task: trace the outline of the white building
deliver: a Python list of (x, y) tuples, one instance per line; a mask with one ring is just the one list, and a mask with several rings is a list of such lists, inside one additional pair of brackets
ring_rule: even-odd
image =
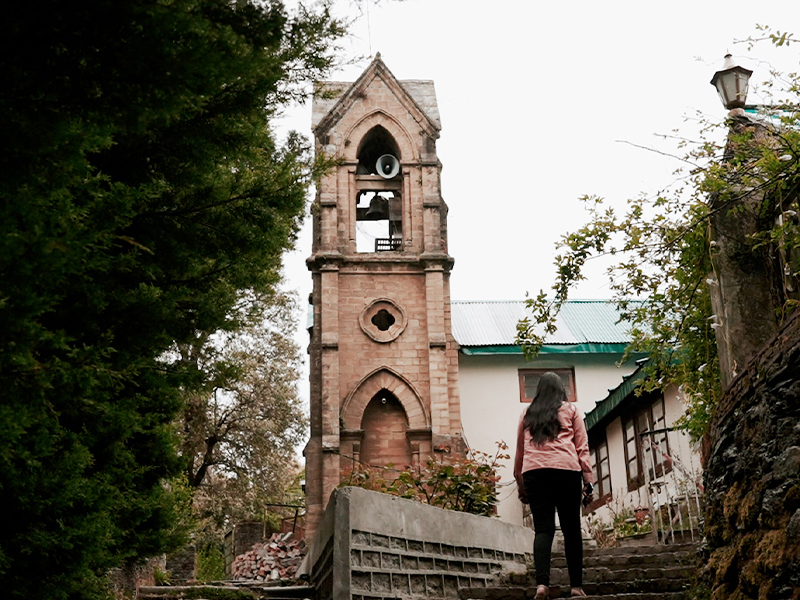
[(678, 498), (686, 484), (681, 480), (698, 475), (699, 461), (684, 436), (676, 433), (646, 433), (669, 428), (684, 411), (676, 390), (668, 389), (666, 394), (640, 395), (635, 394), (636, 383), (642, 376), (641, 355), (619, 364), (629, 340), (626, 324), (621, 323), (613, 303), (606, 301), (569, 301), (559, 313), (556, 333), (547, 339), (537, 358), (528, 362), (515, 342), (518, 322), (525, 316), (524, 301), (504, 302), (452, 302), (452, 331), (459, 346), (459, 388), (463, 429), (468, 447), (493, 454), (499, 441), (507, 443), (511, 457), (500, 472), (502, 484), (498, 512), (501, 519), (518, 524), (523, 522), (523, 505), (518, 501), (512, 462), (519, 418), (534, 392), (540, 374), (553, 370), (564, 379), (570, 398), (585, 413), (597, 483), (596, 502), (588, 508), (606, 521), (624, 508), (631, 512), (661, 504), (655, 490), (660, 489), (661, 498)]
[(611, 522), (616, 514), (638, 514), (640, 522), (646, 514), (663, 540), (677, 536), (693, 538), (697, 535), (701, 513), (702, 473), (699, 446), (691, 442), (687, 433), (674, 428), (674, 423), (685, 413), (681, 396), (676, 386), (668, 386), (665, 391), (643, 392), (637, 384), (643, 378), (646, 359), (641, 359), (636, 371), (628, 376), (585, 416), (597, 485), (596, 502), (587, 508), (605, 522)]

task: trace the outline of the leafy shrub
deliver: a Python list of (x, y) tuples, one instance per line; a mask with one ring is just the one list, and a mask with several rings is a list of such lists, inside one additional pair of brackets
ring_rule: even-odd
[(355, 486), (421, 502), (441, 508), (485, 516), (493, 516), (498, 498), (497, 485), (500, 478), (496, 470), (501, 466), (499, 461), (511, 458), (506, 452), (508, 445), (499, 441), (494, 455), (475, 450), (468, 450), (466, 455), (451, 455), (436, 451), (424, 465), (398, 470), (391, 465), (382, 468), (357, 462), (353, 469), (347, 472), (340, 486)]
[(652, 532), (653, 528), (649, 514), (643, 516), (636, 514), (634, 510), (620, 502), (608, 506), (612, 518), (610, 523), (604, 521), (597, 517), (587, 517), (586, 521), (590, 535), (601, 548), (618, 546), (620, 541), (627, 537)]
[(171, 585), (171, 576), (170, 572), (162, 569), (156, 566), (153, 571), (153, 575), (154, 581), (156, 586), (167, 586)]
[(217, 544), (210, 544), (198, 551), (196, 558), (197, 570), (196, 577), (198, 582), (220, 581), (226, 579), (225, 566), (225, 558), (223, 550)]

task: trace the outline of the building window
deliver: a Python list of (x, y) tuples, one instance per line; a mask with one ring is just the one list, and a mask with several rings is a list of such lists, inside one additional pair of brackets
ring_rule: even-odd
[(637, 434), (636, 419), (632, 418), (623, 420), (624, 452), (626, 464), (626, 468), (628, 483), (628, 491), (632, 491), (639, 488), (644, 482), (641, 466), (641, 454), (639, 450), (639, 438)]
[(644, 467), (648, 470), (650, 479), (662, 476), (672, 470), (672, 463), (667, 435), (664, 399), (661, 397), (636, 418), (639, 425), (639, 436), (645, 462)]
[(595, 483), (595, 501), (587, 507), (587, 511), (592, 511), (611, 500), (612, 496), (611, 491), (610, 462), (607, 441), (603, 439), (590, 448), (590, 456), (593, 476)]
[(622, 417), (626, 467), (628, 482), (628, 490), (633, 491), (645, 483), (644, 473), (646, 469), (650, 480), (668, 473), (672, 468), (667, 432), (664, 401), (663, 396), (650, 405), (639, 409), (635, 412)]
[(520, 401), (524, 403), (529, 402), (533, 399), (540, 379), (543, 374), (547, 372), (553, 372), (559, 375), (567, 393), (568, 401), (575, 402), (576, 398), (574, 378), (574, 373), (572, 369), (519, 369)]

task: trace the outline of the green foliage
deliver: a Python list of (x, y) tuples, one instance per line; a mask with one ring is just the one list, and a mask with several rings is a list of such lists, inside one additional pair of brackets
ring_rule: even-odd
[(582, 267), (590, 257), (608, 253), (622, 257), (609, 271), (609, 281), (622, 318), (631, 324), (631, 342), (622, 361), (634, 353), (646, 353), (650, 358), (642, 390), (658, 389), (670, 382), (678, 382), (693, 401), (688, 408), (692, 416), (690, 429), (695, 436), (702, 435), (709, 412), (720, 395), (719, 381), (709, 288), (706, 282), (711, 271), (706, 218), (707, 208), (701, 197), (688, 204), (679, 196), (651, 199), (640, 197), (630, 200), (627, 213), (620, 218), (597, 197), (584, 197), (590, 216), (590, 222), (579, 230), (563, 237), (560, 246), (564, 252), (556, 257), (558, 276), (551, 300), (542, 292), (527, 303), (534, 317), (518, 325), (518, 341), (529, 356), (537, 353), (545, 337), (540, 330), (552, 333), (555, 329), (555, 317), (573, 285), (583, 278)]
[(587, 518), (586, 522), (589, 535), (596, 543), (599, 548), (605, 548), (616, 547), (620, 544), (615, 535), (612, 527), (597, 518)]
[(612, 518), (610, 524), (596, 517), (587, 517), (586, 521), (590, 535), (597, 543), (599, 547), (617, 547), (624, 538), (652, 532), (653, 529), (649, 515), (638, 519), (633, 510), (623, 505), (615, 507), (609, 506)]
[[(765, 86), (778, 85), (786, 95), (776, 99), (778, 127), (766, 126), (768, 134), (757, 137), (748, 132), (728, 136), (728, 123), (713, 123), (702, 117), (699, 141), (682, 143), (687, 171), (677, 170), (678, 184), (654, 197), (639, 196), (628, 200), (626, 212), (619, 214), (598, 197), (583, 197), (589, 216), (587, 225), (562, 237), (558, 245), (560, 253), (555, 260), (557, 275), (550, 294), (543, 291), (526, 301), (532, 316), (518, 323), (518, 342), (529, 357), (537, 355), (546, 335), (554, 333), (556, 315), (576, 284), (584, 279), (583, 268), (588, 260), (601, 256), (613, 256), (615, 261), (608, 270), (609, 284), (623, 320), (631, 324), (632, 339), (623, 360), (633, 353), (646, 353), (651, 357), (642, 386), (644, 390), (661, 389), (672, 383), (680, 386), (687, 400), (686, 415), (678, 422), (697, 440), (707, 429), (711, 412), (721, 394), (719, 362), (714, 329), (720, 326), (712, 308), (710, 287), (716, 284), (713, 261), (714, 243), (710, 238), (709, 223), (716, 211), (729, 209), (745, 210), (745, 200), (762, 193), (764, 200), (759, 209), (760, 230), (740, 252), (758, 255), (758, 261), (780, 260), (785, 278), (774, 287), (780, 319), (796, 308), (800, 266), (800, 226), (798, 196), (800, 185), (800, 150), (799, 109), (800, 79), (797, 74), (777, 75)], [(780, 46), (795, 40), (788, 34), (773, 33), (763, 27), (764, 38)], [(727, 140), (725, 147), (714, 139)]]
[(652, 532), (652, 527), (649, 520), (640, 523), (627, 519), (618, 523), (615, 521), (614, 531), (617, 538), (623, 538)]
[(154, 581), (156, 586), (167, 586), (171, 584), (171, 576), (169, 572), (162, 569), (158, 567), (154, 567), (153, 571), (153, 575)]
[(218, 544), (209, 544), (197, 552), (196, 557), (196, 577), (198, 582), (222, 581), (226, 579), (225, 566), (225, 558), (223, 548)]
[(0, 587), (8, 598), (102, 598), (104, 573), (111, 567), (166, 551), (185, 542), (174, 486), (166, 484), (181, 468), (173, 425), (186, 389), (194, 388), (206, 374), (185, 363), (163, 360), (169, 348), (193, 341), (199, 332), (237, 329), (243, 317), (237, 306), (245, 292), (268, 293), (279, 279), (280, 255), (295, 239), (308, 185), (318, 166), (309, 159), (309, 146), (295, 135), (281, 148), (272, 138), (269, 119), (332, 64), (332, 43), (342, 32), (326, 9), (289, 16), (279, 2), (192, 0), (75, 1), (71, 2), (15, 3), (7, 7), (0, 29), (8, 51), (1, 54), (0, 130), (4, 142), (0, 151), (0, 383), (4, 391), (0, 414), (0, 492), (4, 501), (4, 526), (0, 531)]
[(198, 524), (197, 539), (202, 543), (220, 539), (235, 522), (274, 518), (278, 528), (281, 520), (269, 504), (302, 504), (302, 495), (294, 484), (298, 470), (296, 449), (305, 436), (307, 424), (297, 387), (301, 358), (295, 341), (297, 303), (295, 295), (277, 292), (256, 298), (241, 308), (249, 314), (247, 325), (236, 332), (198, 335), (191, 343), (180, 345), (175, 351), (176, 360), (188, 363), (204, 375), (196, 387), (186, 390), (184, 407), (177, 424), (185, 467), (185, 481), (194, 491), (193, 508)]
[(505, 452), (508, 446), (503, 442), (497, 442), (498, 448), (493, 456), (477, 450), (469, 450), (466, 456), (442, 456), (435, 454), (422, 467), (397, 471), (390, 466), (382, 469), (358, 463), (347, 475), (339, 486), (355, 486), (425, 503), (442, 508), (484, 516), (493, 516), (497, 500), (497, 489), (499, 461), (510, 458)]

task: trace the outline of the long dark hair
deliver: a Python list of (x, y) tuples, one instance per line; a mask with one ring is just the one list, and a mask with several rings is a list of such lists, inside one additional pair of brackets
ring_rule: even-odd
[(546, 372), (540, 379), (538, 383), (536, 393), (526, 412), (522, 426), (530, 431), (533, 444), (540, 445), (555, 439), (562, 429), (558, 416), (559, 407), (567, 400), (565, 388), (559, 376), (552, 372)]

